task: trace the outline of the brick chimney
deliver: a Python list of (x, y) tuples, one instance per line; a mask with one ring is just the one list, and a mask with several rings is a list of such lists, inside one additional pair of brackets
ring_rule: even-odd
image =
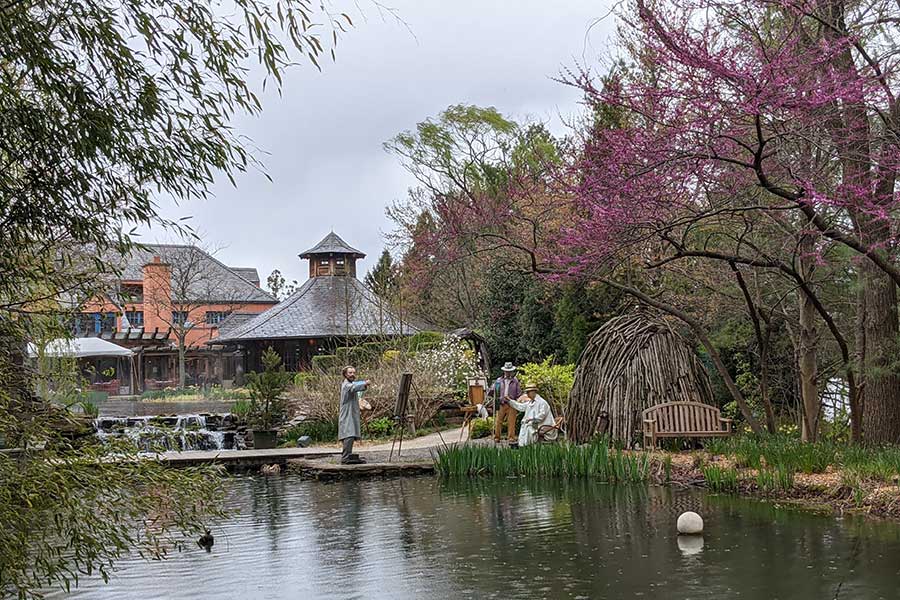
[(142, 266), (143, 289), (144, 330), (150, 332), (158, 328), (161, 331), (165, 331), (170, 327), (168, 322), (171, 318), (171, 269), (169, 264), (162, 262), (160, 256), (154, 256), (152, 261)]

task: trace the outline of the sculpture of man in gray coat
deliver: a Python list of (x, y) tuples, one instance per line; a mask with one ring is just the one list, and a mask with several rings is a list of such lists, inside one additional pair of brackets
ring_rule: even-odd
[(344, 379), (341, 386), (340, 395), (340, 406), (338, 428), (338, 437), (342, 444), (341, 464), (358, 464), (366, 461), (352, 454), (354, 440), (361, 437), (359, 398), (359, 393), (367, 389), (370, 384), (369, 380), (356, 382), (356, 369), (352, 366), (348, 366), (343, 369), (342, 374)]

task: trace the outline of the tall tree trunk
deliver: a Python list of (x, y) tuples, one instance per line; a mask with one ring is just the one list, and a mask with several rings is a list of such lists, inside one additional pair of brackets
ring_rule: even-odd
[(865, 305), (864, 331), (865, 339), (865, 401), (862, 405), (862, 440), (868, 444), (900, 443), (900, 380), (895, 363), (897, 356), (898, 319), (896, 286), (891, 278), (869, 261), (865, 261), (862, 270)]
[[(891, 267), (897, 266), (886, 251), (892, 244), (890, 221), (873, 214), (872, 205), (889, 210), (893, 203), (896, 174), (896, 125), (900, 112), (900, 107), (895, 100), (887, 112), (890, 116), (888, 124), (895, 129), (882, 135), (872, 129), (867, 106), (862, 101), (849, 101), (841, 105), (835, 126), (831, 127), (842, 166), (841, 182), (848, 193), (855, 194), (858, 205), (849, 211), (858, 239), (867, 251), (867, 258), (862, 260), (861, 278), (864, 307), (864, 345), (862, 349), (866, 369), (860, 373), (865, 383), (865, 399), (861, 407), (861, 440), (867, 444), (900, 443), (900, 378), (895, 362), (898, 351), (897, 337), (899, 332), (896, 282), (884, 267), (877, 267), (876, 260)], [(844, 0), (830, 0), (822, 7), (827, 9), (826, 18), (836, 26), (821, 29), (825, 39), (833, 40), (847, 31), (845, 20), (847, 4)], [(858, 75), (852, 47), (848, 45), (828, 66), (852, 77)]]
[[(817, 383), (817, 334), (815, 305), (809, 295), (801, 292), (799, 298), (798, 364), (800, 376), (800, 388), (802, 403), (801, 440), (814, 443), (817, 438), (818, 426), (821, 409)], [(810, 236), (804, 235), (800, 242), (800, 264), (801, 276), (808, 282), (813, 268), (811, 253), (815, 251), (814, 239)]]
[(185, 344), (185, 340), (183, 336), (179, 336), (178, 339), (179, 383), (178, 387), (183, 389), (186, 385), (186, 362), (185, 355), (186, 351)]

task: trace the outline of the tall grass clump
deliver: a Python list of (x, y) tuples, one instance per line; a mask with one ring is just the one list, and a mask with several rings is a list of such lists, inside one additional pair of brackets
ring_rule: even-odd
[(555, 478), (591, 478), (610, 483), (625, 482), (644, 482), (649, 479), (650, 459), (647, 453), (634, 454), (616, 450), (611, 451), (603, 441), (580, 446), (571, 444), (532, 445), (517, 449), (487, 446), (465, 446), (440, 449), (434, 453), (436, 471), (443, 477), (468, 477), (473, 476)]
[(760, 468), (757, 473), (756, 478), (756, 483), (759, 490), (766, 494), (772, 493), (777, 487), (777, 478), (774, 470), (767, 468)]
[(776, 481), (779, 489), (786, 492), (793, 488), (794, 484), (795, 471), (789, 467), (784, 465), (780, 465), (775, 468)]
[(871, 448), (851, 447), (844, 450), (841, 457), (841, 463), (844, 470), (859, 479), (873, 479), (884, 482), (892, 482), (900, 479), (900, 448), (895, 447)]
[(702, 468), (703, 475), (709, 489), (715, 492), (735, 492), (739, 489), (737, 469), (718, 465), (707, 465)]
[(787, 470), (799, 471), (807, 474), (824, 472), (829, 465), (835, 464), (838, 453), (837, 446), (831, 442), (824, 441), (813, 443), (804, 443), (795, 438), (784, 435), (770, 435), (758, 436), (748, 435), (721, 440), (716, 440), (707, 444), (707, 449), (710, 453), (732, 456), (736, 467), (758, 469), (766, 467), (781, 468)]

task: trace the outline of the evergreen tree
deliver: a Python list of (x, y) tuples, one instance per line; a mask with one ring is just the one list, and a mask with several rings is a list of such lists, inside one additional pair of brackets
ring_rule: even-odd
[(367, 273), (364, 279), (365, 284), (371, 289), (380, 297), (387, 300), (392, 298), (394, 292), (397, 285), (397, 268), (388, 250), (384, 249), (378, 261), (374, 267)]

